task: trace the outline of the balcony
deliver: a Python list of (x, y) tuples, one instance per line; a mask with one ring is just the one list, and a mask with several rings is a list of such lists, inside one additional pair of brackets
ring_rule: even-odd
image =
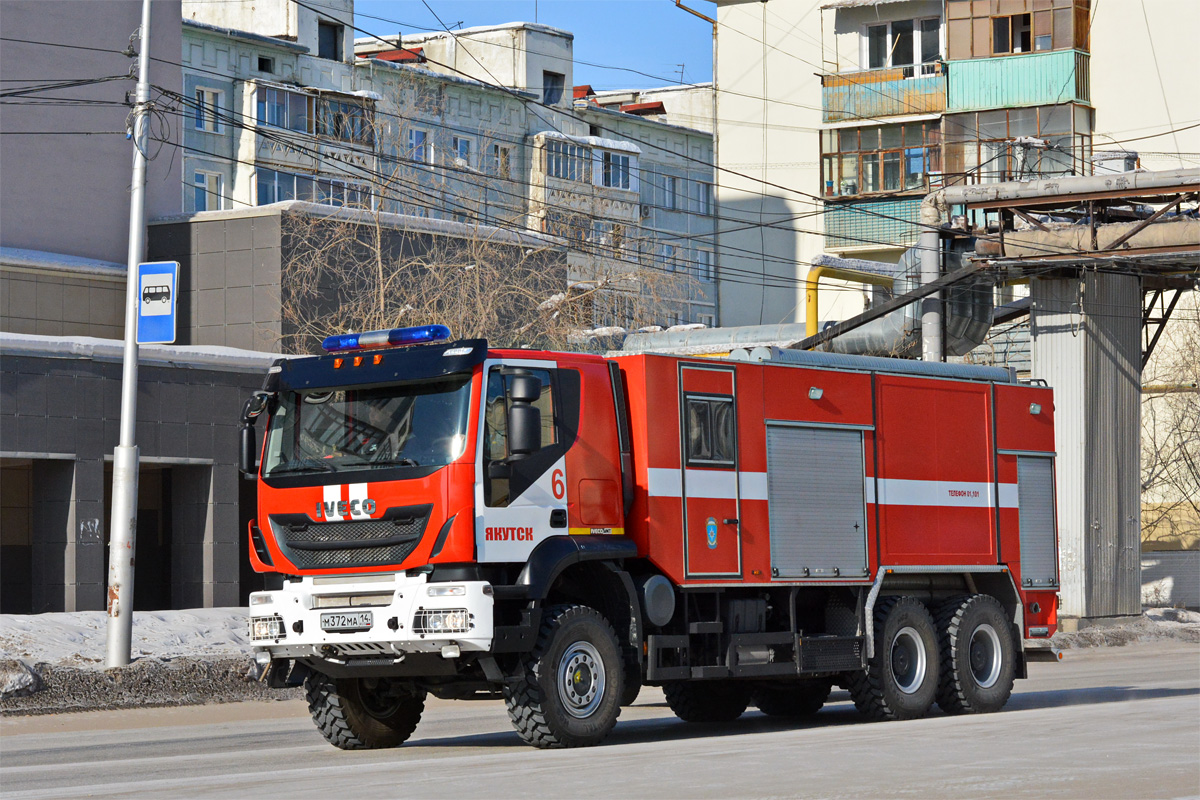
[(922, 197), (827, 204), (824, 223), (827, 250), (837, 252), (847, 252), (910, 247), (916, 243), (919, 235), (919, 214)]
[(955, 61), (946, 63), (948, 87), (947, 111), (963, 111), (1048, 105), (1072, 102), (1090, 103), (1090, 83), (1089, 54), (1076, 50), (1061, 50), (1048, 52)]
[(822, 76), (822, 100), (823, 122), (827, 123), (942, 112), (946, 106), (946, 87), (941, 64), (936, 62), (919, 65), (834, 74)]

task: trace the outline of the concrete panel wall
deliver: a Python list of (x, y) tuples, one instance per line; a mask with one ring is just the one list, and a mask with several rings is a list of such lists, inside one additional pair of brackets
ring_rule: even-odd
[[(111, 489), (106, 487), (105, 468), (119, 435), (120, 363), (76, 359), (5, 355), (0, 360), (0, 453), (7, 477), (11, 466), (29, 465), (31, 493), (29, 508), (32, 611), (103, 610), (107, 575), (105, 517)], [(143, 463), (171, 470), (172, 509), (159, 517), (161, 526), (171, 520), (172, 606), (187, 607), (238, 605), (246, 518), (254, 511), (239, 508), (238, 427), (242, 402), (262, 384), (262, 374), (141, 365), (139, 372), (137, 440)]]
[[(4, 166), (4, 190), (0, 195), (0, 240), (6, 246), (81, 256), (119, 263), (127, 261), (129, 204), (132, 150), (124, 135), (126, 118), (125, 94), (134, 90), (134, 81), (123, 79), (39, 93), (38, 97), (102, 101), (88, 104), (79, 103), (5, 107), (0, 114), (0, 161)], [(127, 75), (133, 62), (119, 52), (139, 25), (142, 3), (138, 0), (8, 0), (0, 4), (0, 24), (6, 40), (0, 48), (0, 72), (10, 79), (27, 79), (36, 83)], [(167, 90), (180, 92), (181, 8), (179, 0), (156, 0), (152, 6), (150, 82)], [(180, 212), (180, 161), (165, 154), (149, 162), (146, 201), (148, 218)], [(24, 84), (5, 83), (8, 90)]]
[(1192, 609), (1200, 609), (1200, 550), (1185, 551), (1158, 551), (1143, 554), (1141, 560), (1142, 585), (1141, 590), (1142, 603), (1148, 607), (1181, 606)]
[(92, 336), (102, 338), (122, 338), (124, 325), (125, 281), (102, 278), (94, 278), (42, 270), (24, 270), (0, 269), (0, 330), (9, 332), (61, 336)]

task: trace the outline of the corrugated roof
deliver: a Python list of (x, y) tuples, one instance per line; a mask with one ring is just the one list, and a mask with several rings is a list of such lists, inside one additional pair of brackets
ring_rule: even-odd
[(666, 113), (664, 104), (660, 101), (651, 102), (633, 103), (620, 106), (620, 111), (625, 113), (637, 115), (660, 114)]

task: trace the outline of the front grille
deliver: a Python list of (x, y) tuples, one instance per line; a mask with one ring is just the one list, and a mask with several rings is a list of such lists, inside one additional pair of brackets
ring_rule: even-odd
[(272, 531), (283, 553), (300, 569), (344, 568), (399, 565), (412, 553), (420, 542), (427, 526), (432, 509), (431, 505), (389, 508), (381, 518), (338, 522), (314, 522), (305, 514), (270, 515)]

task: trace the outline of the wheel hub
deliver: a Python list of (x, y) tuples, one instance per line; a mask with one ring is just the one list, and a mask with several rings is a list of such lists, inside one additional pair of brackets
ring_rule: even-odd
[(972, 676), (978, 686), (988, 688), (996, 684), (1000, 676), (1002, 664), (1002, 653), (998, 634), (991, 625), (981, 624), (972, 632), (968, 652), (968, 661)]
[(566, 649), (560, 661), (558, 670), (557, 683), (560, 699), (566, 711), (573, 717), (584, 718), (594, 713), (602, 701), (606, 680), (602, 659), (594, 646), (587, 642), (576, 642)]
[(906, 627), (899, 630), (891, 642), (890, 663), (892, 675), (898, 689), (905, 694), (912, 694), (918, 691), (924, 682), (926, 673), (926, 656), (924, 644), (918, 632), (913, 627)]

